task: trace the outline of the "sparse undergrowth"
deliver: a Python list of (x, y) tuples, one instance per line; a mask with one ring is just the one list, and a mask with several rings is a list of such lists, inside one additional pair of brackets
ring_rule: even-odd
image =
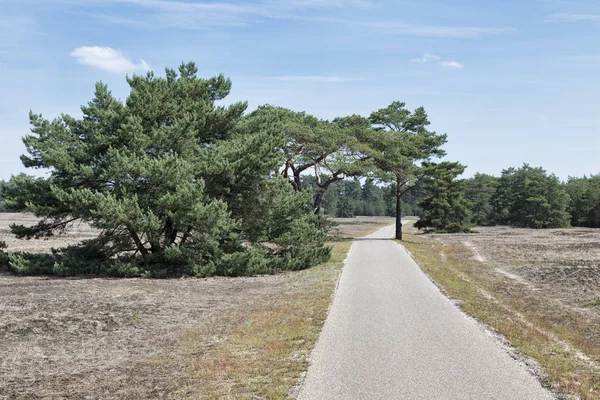
[(411, 252), (426, 273), (448, 293), (449, 297), (458, 301), (462, 309), (505, 337), (514, 348), (525, 357), (537, 360), (544, 371), (543, 381), (565, 395), (578, 396), (582, 399), (598, 399), (600, 395), (600, 347), (595, 339), (600, 331), (593, 322), (572, 309), (559, 305), (555, 299), (542, 295), (531, 285), (496, 272), (495, 268), (472, 258), (471, 250), (461, 244), (446, 246), (430, 237), (407, 234), (403, 243)]

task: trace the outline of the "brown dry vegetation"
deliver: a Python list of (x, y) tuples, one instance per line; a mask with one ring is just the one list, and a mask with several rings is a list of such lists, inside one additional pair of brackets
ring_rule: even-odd
[(516, 351), (526, 357), (537, 360), (543, 369), (542, 379), (560, 393), (585, 399), (600, 399), (600, 264), (600, 230), (584, 229), (536, 230), (501, 227), (480, 227), (477, 234), (427, 235), (409, 234), (405, 244), (428, 274), (466, 311), (506, 338)]
[(73, 224), (65, 234), (54, 236), (46, 239), (34, 240), (28, 240), (18, 239), (10, 233), (10, 224), (30, 226), (35, 224), (37, 220), (32, 214), (18, 213), (0, 213), (0, 241), (4, 241), (8, 247), (8, 251), (21, 251), (31, 253), (48, 253), (53, 248), (58, 248), (65, 247), (70, 244), (75, 244), (85, 240), (94, 238), (98, 235), (97, 231), (91, 228), (86, 224), (82, 223)]
[(461, 243), (471, 244), (492, 265), (505, 272), (519, 276), (535, 286), (540, 291), (556, 297), (573, 306), (584, 307), (600, 297), (600, 230), (584, 228), (542, 230), (521, 229), (505, 227), (480, 227), (476, 235), (438, 235), (437, 238), (446, 244), (451, 246)]
[[(308, 270), (278, 275), (247, 278), (178, 279), (164, 280), (128, 279), (62, 279), (0, 275), (0, 399), (157, 399), (286, 398), (307, 366), (307, 359), (324, 322), (337, 278), (351, 241), (339, 237), (362, 236), (390, 223), (391, 219), (343, 219), (336, 232), (332, 262)], [(29, 215), (0, 214), (0, 241), (7, 241), (10, 251), (22, 250), (42, 252), (93, 236), (94, 232), (83, 225), (63, 236), (44, 241), (20, 241), (9, 235), (7, 225), (17, 219), (34, 222)]]
[(394, 224), (395, 219), (391, 217), (376, 216), (372, 217), (364, 216), (359, 216), (352, 218), (331, 218), (338, 226), (331, 228), (330, 235), (333, 237), (342, 239), (347, 238), (359, 237), (375, 231), (384, 226)]

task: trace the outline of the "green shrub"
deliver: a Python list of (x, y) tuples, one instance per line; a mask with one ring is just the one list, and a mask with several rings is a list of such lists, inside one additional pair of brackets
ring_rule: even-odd
[(24, 274), (31, 273), (31, 266), (29, 261), (26, 257), (21, 254), (17, 253), (13, 253), (8, 255), (9, 261), (9, 267), (11, 271), (20, 274)]

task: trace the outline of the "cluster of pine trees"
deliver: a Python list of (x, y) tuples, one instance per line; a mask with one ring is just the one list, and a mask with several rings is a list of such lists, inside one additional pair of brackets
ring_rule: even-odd
[[(415, 226), (446, 232), (468, 232), (470, 226), (482, 226), (505, 225), (530, 228), (600, 227), (600, 175), (569, 178), (566, 182), (561, 182), (554, 174), (549, 174), (543, 169), (525, 164), (521, 167), (503, 170), (500, 177), (479, 173), (468, 179), (458, 179), (457, 175), (465, 171), (462, 166), (446, 175), (438, 173), (434, 179), (424, 181), (420, 187), (403, 197), (402, 215), (414, 215), (422, 218)], [(352, 217), (357, 215), (374, 216), (395, 216), (395, 185), (381, 185), (371, 178), (360, 181), (356, 178), (335, 183), (322, 201), (324, 212), (337, 217)], [(314, 179), (306, 176), (305, 185), (314, 187)]]
[(49, 170), (49, 178), (35, 178), (25, 175), (14, 176), (2, 189), (5, 206), (13, 210), (28, 210), (41, 219), (35, 226), (11, 226), (13, 233), (22, 238), (38, 238), (58, 234), (74, 222), (84, 221), (100, 231), (98, 237), (76, 246), (56, 250), (51, 256), (13, 253), (4, 258), (10, 271), (21, 273), (46, 273), (58, 275), (97, 274), (125, 276), (214, 275), (243, 275), (305, 268), (327, 260), (331, 251), (325, 244), (328, 223), (312, 212), (310, 193), (297, 190), (276, 173), (284, 161), (285, 135), (271, 124), (249, 129), (244, 114), (248, 105), (240, 102), (227, 106), (217, 104), (230, 93), (231, 81), (221, 76), (206, 79), (198, 78), (195, 64), (187, 63), (177, 70), (167, 69), (165, 77), (157, 77), (152, 73), (127, 79), (132, 91), (124, 103), (116, 99), (104, 84), (97, 84), (94, 99), (82, 108), (83, 119), (63, 115), (51, 122), (36, 114), (30, 114), (31, 134), (23, 138), (28, 153), (21, 157), (24, 166)]
[(473, 223), (477, 225), (507, 225), (531, 228), (560, 228), (570, 226), (600, 228), (600, 175), (578, 178), (569, 178), (567, 182), (561, 182), (554, 174), (549, 174), (541, 167), (535, 168), (525, 164), (519, 168), (510, 168), (503, 170), (500, 177), (483, 174), (477, 174), (473, 177), (464, 181), (464, 198), (469, 202)]
[[(57, 275), (96, 274), (139, 276), (193, 275), (197, 276), (258, 274), (306, 268), (326, 260), (331, 252), (326, 243), (329, 222), (321, 215), (324, 208), (338, 215), (394, 213), (397, 217), (396, 237), (401, 239), (401, 201), (425, 182), (430, 182), (455, 170), (459, 163), (431, 161), (446, 154), (442, 148), (448, 138), (427, 129), (429, 122), (425, 109), (407, 110), (403, 102), (394, 102), (366, 117), (354, 115), (328, 120), (268, 104), (246, 114), (247, 103), (239, 102), (224, 107), (221, 103), (231, 90), (231, 81), (221, 75), (207, 79), (199, 78), (194, 63), (182, 64), (178, 70), (167, 69), (164, 78), (152, 74), (127, 78), (131, 92), (124, 102), (115, 98), (103, 83), (97, 84), (94, 99), (82, 108), (83, 118), (64, 115), (50, 121), (37, 114), (30, 113), (31, 133), (22, 138), (28, 153), (20, 157), (25, 167), (48, 171), (47, 179), (18, 174), (0, 188), (0, 194), (7, 209), (33, 212), (40, 220), (35, 226), (10, 226), (15, 236), (22, 238), (37, 238), (58, 234), (75, 222), (84, 221), (100, 231), (98, 237), (76, 246), (55, 250), (52, 255), (0, 254), (0, 265), (19, 273), (48, 273)], [(312, 184), (302, 184), (307, 175), (313, 175)], [(375, 185), (375, 181), (389, 184), (387, 189)], [(368, 179), (357, 188), (357, 177)]]
[(35, 226), (10, 226), (15, 236), (22, 238), (37, 238), (58, 234), (80, 220), (99, 230), (98, 238), (45, 255), (0, 252), (0, 266), (19, 273), (39, 273), (60, 275), (99, 274), (122, 276), (217, 275), (243, 275), (301, 269), (323, 262), (331, 255), (326, 243), (329, 224), (323, 213), (340, 217), (389, 215), (396, 217), (396, 239), (402, 239), (401, 215), (419, 215), (416, 227), (451, 232), (469, 232), (469, 226), (499, 224), (537, 228), (576, 226), (599, 227), (600, 176), (573, 178), (564, 184), (540, 168), (526, 166), (504, 170), (499, 178), (479, 173), (468, 180), (458, 179), (466, 167), (456, 162), (433, 162), (444, 155), (447, 136), (428, 130), (429, 120), (423, 107), (409, 111), (402, 102), (395, 102), (366, 116), (353, 115), (327, 120), (269, 104), (247, 113), (247, 103), (239, 102), (224, 107), (221, 103), (231, 90), (231, 81), (221, 75), (207, 79), (199, 78), (194, 63), (187, 63), (159, 78), (152, 73), (128, 78), (131, 94), (121, 102), (101, 83), (97, 84), (94, 99), (82, 108), (82, 119), (64, 115), (51, 121), (31, 112), (31, 133), (23, 139), (28, 154), (20, 156), (25, 167), (46, 170), (49, 177), (39, 178), (21, 174), (0, 185), (1, 208), (34, 213), (40, 220)]
[(591, 175), (590, 177), (574, 178), (570, 178), (566, 184), (565, 189), (569, 197), (567, 209), (570, 215), (570, 221), (573, 226), (577, 226), (593, 228), (600, 228), (600, 175)]

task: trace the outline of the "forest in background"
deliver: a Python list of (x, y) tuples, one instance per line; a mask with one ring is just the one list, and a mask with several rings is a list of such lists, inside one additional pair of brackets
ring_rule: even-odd
[[(409, 193), (403, 200), (402, 215), (423, 217), (426, 213), (430, 216), (438, 211), (440, 218), (456, 204), (466, 205), (467, 223), (472, 226), (485, 226), (504, 225), (529, 228), (600, 227), (600, 174), (580, 177), (571, 177), (565, 182), (561, 182), (555, 175), (547, 173), (542, 167), (535, 168), (525, 164), (521, 167), (504, 169), (499, 177), (487, 174), (477, 173), (471, 178), (454, 180), (449, 183), (455, 187), (439, 182), (426, 184)], [(357, 178), (334, 183), (323, 199), (323, 213), (338, 217), (367, 216), (395, 216), (395, 185), (382, 185), (370, 178), (361, 181)], [(315, 187), (315, 177), (308, 176), (302, 182), (307, 187)], [(441, 220), (437, 228), (444, 230), (444, 226)]]
[[(526, 164), (519, 169), (509, 168), (503, 171), (500, 177), (477, 172), (473, 177), (456, 181), (463, 199), (468, 203), (470, 225), (478, 226), (508, 225), (518, 227), (543, 228), (562, 227), (579, 227), (600, 228), (600, 174), (580, 177), (570, 177), (565, 183), (541, 168), (533, 168)], [(357, 216), (384, 216), (395, 217), (395, 184), (384, 185), (372, 178), (360, 179), (356, 177), (351, 179), (345, 179), (332, 183), (323, 197), (321, 211), (326, 215), (341, 218), (351, 218)], [(418, 188), (408, 193), (403, 199), (401, 215), (424, 217), (422, 202), (428, 192), (426, 188)], [(313, 192), (316, 188), (316, 178), (311, 175), (306, 175), (301, 178), (302, 187)], [(10, 181), (0, 181), (0, 191), (14, 184), (14, 178)], [(0, 212), (24, 210), (9, 210), (0, 196)]]

